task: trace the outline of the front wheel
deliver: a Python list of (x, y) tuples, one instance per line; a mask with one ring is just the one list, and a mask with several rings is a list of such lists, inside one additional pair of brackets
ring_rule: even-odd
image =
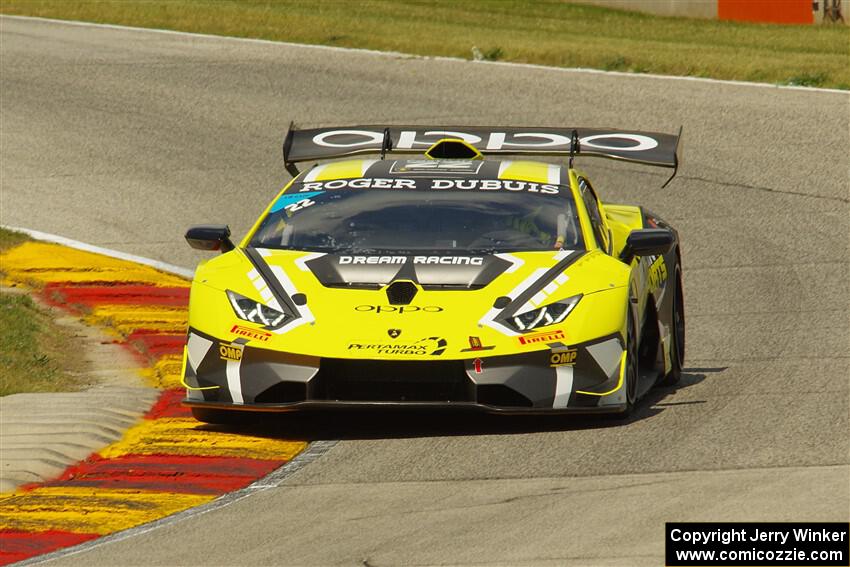
[(621, 412), (610, 416), (616, 419), (624, 419), (630, 416), (637, 402), (638, 378), (638, 338), (635, 330), (636, 326), (631, 310), (627, 314), (627, 331), (625, 368), (624, 374), (626, 401), (625, 409)]
[(685, 320), (681, 273), (677, 268), (675, 284), (671, 334), (670, 357), (671, 367), (668, 373), (659, 381), (659, 385), (664, 386), (672, 386), (678, 383), (681, 379), (683, 363), (685, 351)]

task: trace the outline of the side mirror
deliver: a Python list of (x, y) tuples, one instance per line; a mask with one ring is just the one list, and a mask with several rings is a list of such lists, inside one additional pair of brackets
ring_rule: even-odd
[(199, 250), (212, 251), (219, 250), (223, 252), (227, 252), (234, 249), (236, 245), (229, 239), (231, 232), (228, 225), (201, 225), (190, 228), (184, 236), (191, 247)]
[(653, 228), (655, 229), (644, 229), (631, 231), (628, 237), (624, 248), (620, 255), (620, 260), (630, 265), (635, 256), (661, 255), (670, 251), (675, 241), (673, 233), (666, 229)]

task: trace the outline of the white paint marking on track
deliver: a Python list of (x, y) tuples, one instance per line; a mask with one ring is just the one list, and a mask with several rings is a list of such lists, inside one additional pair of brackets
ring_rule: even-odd
[(106, 248), (85, 243), (49, 233), (18, 227), (0, 225), (6, 229), (23, 233), (37, 240), (58, 244), (83, 251), (99, 254), (148, 266), (161, 271), (189, 278), (193, 277), (194, 271), (174, 265), (143, 257)]
[(496, 61), (474, 61), (455, 57), (437, 56), (424, 56), (394, 51), (386, 51), (297, 43), (251, 38), (244, 38), (153, 28), (143, 28), (111, 24), (102, 24), (87, 22), (25, 16), (0, 15), (0, 20), (6, 19), (52, 23), (71, 26), (88, 27), (126, 31), (147, 32), (203, 39), (219, 40), (310, 49), (318, 49), (337, 52), (370, 54), (379, 56), (414, 59), (460, 62), (487, 65), (495, 65), (562, 72), (607, 75), (616, 77), (639, 78), (646, 78), (658, 80), (673, 80), (787, 90), (795, 90), (807, 92), (838, 93), (850, 96), (850, 91), (838, 89), (823, 88), (717, 79), (698, 77), (635, 73), (585, 68), (554, 67), (536, 64)]

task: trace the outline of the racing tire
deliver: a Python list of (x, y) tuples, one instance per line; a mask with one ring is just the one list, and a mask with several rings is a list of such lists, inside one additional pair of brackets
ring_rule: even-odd
[(677, 267), (676, 273), (672, 321), (670, 355), (671, 363), (671, 370), (657, 383), (661, 386), (675, 386), (681, 379), (685, 348), (685, 320), (681, 273)]
[(626, 347), (627, 351), (625, 376), (626, 386), (626, 396), (627, 408), (625, 413), (630, 413), (636, 404), (637, 400), (638, 379), (639, 367), (638, 338), (634, 318), (630, 316), (628, 320), (627, 342)]
[(193, 407), (191, 410), (193, 417), (198, 421), (210, 424), (218, 424), (222, 425), (240, 423), (242, 420), (239, 412), (206, 408), (201, 408)]

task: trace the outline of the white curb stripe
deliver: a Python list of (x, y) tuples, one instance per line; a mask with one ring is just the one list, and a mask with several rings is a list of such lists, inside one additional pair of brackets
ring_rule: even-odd
[(161, 271), (192, 279), (194, 271), (174, 265), (143, 257), (81, 242), (52, 234), (24, 228), (0, 225), (6, 229), (23, 233), (37, 240), (63, 245), (71, 248), (103, 255), (152, 267)]
[(263, 45), (272, 45), (350, 53), (361, 53), (396, 58), (400, 57), (414, 59), (461, 62), (488, 65), (495, 65), (573, 73), (582, 73), (606, 75), (617, 77), (640, 78), (687, 81), (788, 90), (796, 90), (808, 92), (838, 93), (850, 96), (850, 91), (838, 89), (772, 84), (733, 80), (726, 80), (698, 77), (635, 73), (584, 68), (554, 67), (536, 64), (494, 61), (473, 61), (456, 57), (438, 56), (424, 56), (394, 51), (383, 51), (297, 43), (251, 38), (244, 38), (153, 28), (142, 28), (112, 24), (106, 24), (25, 16), (0, 15), (0, 20), (5, 19), (44, 22), (71, 26), (88, 27), (126, 31), (147, 32), (196, 38), (251, 43)]

